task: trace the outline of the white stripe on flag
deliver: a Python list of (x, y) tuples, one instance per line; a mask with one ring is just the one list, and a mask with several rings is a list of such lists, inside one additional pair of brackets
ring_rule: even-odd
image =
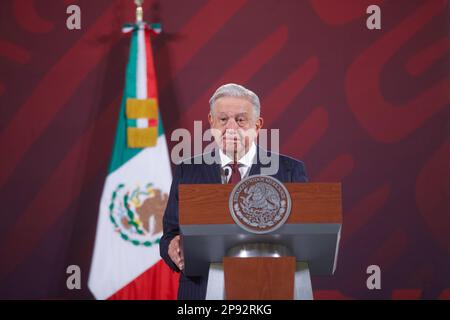
[(144, 26), (140, 26), (138, 32), (138, 46), (137, 59), (136, 82), (136, 99), (147, 99), (147, 71), (146, 56), (145, 33)]
[(139, 118), (137, 119), (136, 120), (136, 127), (139, 128), (147, 128), (148, 126), (148, 121), (150, 121), (146, 118)]

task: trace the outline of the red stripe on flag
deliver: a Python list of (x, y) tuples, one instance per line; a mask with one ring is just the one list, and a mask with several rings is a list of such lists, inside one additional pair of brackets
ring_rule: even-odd
[(153, 127), (157, 126), (157, 120), (155, 119), (148, 119), (148, 127)]
[(146, 55), (147, 77), (147, 98), (155, 98), (157, 101), (157, 84), (155, 71), (154, 66), (153, 51), (151, 45), (151, 30), (147, 29), (145, 29), (145, 47)]
[(163, 260), (159, 260), (156, 264), (151, 267), (124, 287), (108, 298), (108, 300), (175, 300), (177, 297), (179, 274), (173, 271), (167, 266)]

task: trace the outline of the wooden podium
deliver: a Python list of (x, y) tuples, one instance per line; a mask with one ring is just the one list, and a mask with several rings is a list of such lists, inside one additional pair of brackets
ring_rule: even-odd
[[(309, 275), (330, 275), (334, 273), (336, 266), (342, 220), (341, 183), (284, 183), (290, 194), (292, 205), (290, 216), (282, 227), (268, 234), (255, 234), (245, 231), (235, 223), (229, 211), (229, 196), (234, 186), (227, 184), (191, 184), (179, 185), (179, 220), (185, 264), (184, 272), (188, 277), (209, 273), (208, 290), (223, 291), (209, 296), (213, 298), (240, 299), (288, 299), (299, 298), (301, 282), (310, 283)], [(271, 248), (270, 254), (264, 254), (264, 248)], [(233, 255), (234, 248), (239, 248), (239, 255)], [(215, 268), (224, 274), (212, 272)], [(306, 277), (299, 276), (301, 270)]]

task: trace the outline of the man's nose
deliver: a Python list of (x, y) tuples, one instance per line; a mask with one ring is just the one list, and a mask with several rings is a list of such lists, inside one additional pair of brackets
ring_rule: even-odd
[(230, 129), (235, 130), (237, 130), (239, 127), (235, 119), (234, 118), (230, 118), (227, 122), (226, 126), (225, 127), (226, 130)]

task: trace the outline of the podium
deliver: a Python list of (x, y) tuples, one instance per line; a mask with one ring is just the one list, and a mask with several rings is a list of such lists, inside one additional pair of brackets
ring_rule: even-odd
[(270, 233), (257, 234), (246, 231), (236, 224), (230, 213), (229, 198), (234, 186), (229, 184), (189, 184), (179, 185), (179, 221), (185, 264), (184, 273), (188, 276), (209, 275), (208, 282), (207, 299), (313, 299), (310, 275), (332, 275), (336, 268), (342, 220), (341, 183), (283, 183), (291, 197), (291, 212), (284, 225)]

